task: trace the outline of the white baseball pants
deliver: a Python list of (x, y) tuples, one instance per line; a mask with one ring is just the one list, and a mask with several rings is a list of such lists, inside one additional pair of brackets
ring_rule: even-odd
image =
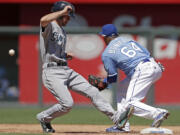
[(134, 115), (148, 119), (155, 119), (156, 116), (163, 111), (165, 111), (164, 109), (156, 108), (148, 105), (142, 102), (141, 102), (145, 97), (151, 85), (155, 82), (161, 77), (162, 73), (161, 69), (157, 63), (155, 62), (153, 58), (151, 58), (149, 62), (140, 62), (136, 68), (135, 67), (135, 71), (132, 77), (130, 78), (126, 78), (122, 81), (120, 82), (118, 86), (117, 97), (117, 105), (118, 111), (124, 110), (124, 108), (126, 108), (130, 106), (134, 106)]

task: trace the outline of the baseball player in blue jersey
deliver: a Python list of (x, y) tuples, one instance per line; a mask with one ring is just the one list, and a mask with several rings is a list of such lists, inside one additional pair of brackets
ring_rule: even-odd
[[(117, 28), (112, 24), (107, 24), (102, 27), (100, 34), (104, 39), (107, 46), (104, 51), (102, 55), (102, 60), (104, 64), (105, 69), (107, 72), (108, 76), (104, 79), (104, 83), (109, 84), (113, 83), (117, 81), (118, 73), (118, 69), (122, 70), (126, 75), (127, 77), (119, 83), (119, 87), (117, 91), (117, 105), (118, 111), (120, 111), (133, 105), (134, 109), (133, 115), (145, 118), (154, 120), (151, 127), (159, 127), (163, 120), (167, 119), (169, 113), (167, 110), (153, 107), (141, 102), (145, 97), (151, 85), (155, 82), (161, 78), (162, 72), (164, 69), (161, 64), (156, 62), (147, 49), (141, 46), (140, 44), (133, 40), (118, 36)], [(106, 132), (130, 132), (130, 127), (128, 120), (124, 128), (120, 129), (116, 126), (111, 127), (106, 129)]]
[(73, 58), (67, 54), (66, 49), (66, 34), (63, 28), (68, 22), (70, 18), (74, 16), (75, 8), (71, 3), (64, 1), (59, 1), (54, 4), (52, 8), (52, 12), (42, 17), (40, 21), (40, 50), (42, 58), (43, 65), (42, 78), (44, 86), (51, 92), (58, 102), (54, 105), (46, 110), (43, 111), (37, 114), (37, 119), (40, 123), (44, 132), (51, 133), (55, 132), (51, 125), (51, 121), (57, 117), (61, 116), (69, 112), (73, 105), (73, 99), (68, 89), (70, 89), (80, 94), (90, 98), (94, 106), (100, 111), (109, 117), (118, 127), (122, 127), (124, 124), (124, 120), (132, 113), (131, 108), (129, 108), (120, 112), (114, 110), (110, 104), (101, 96), (99, 90), (88, 83), (88, 81), (79, 74), (69, 67), (67, 62), (69, 58)]

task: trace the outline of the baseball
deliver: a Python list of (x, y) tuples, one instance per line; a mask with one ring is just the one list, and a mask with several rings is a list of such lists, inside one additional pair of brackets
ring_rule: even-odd
[(12, 56), (15, 54), (15, 50), (14, 49), (10, 49), (9, 51), (9, 55)]

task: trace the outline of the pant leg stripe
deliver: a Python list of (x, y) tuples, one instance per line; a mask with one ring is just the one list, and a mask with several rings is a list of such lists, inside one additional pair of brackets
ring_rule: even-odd
[(148, 112), (152, 112), (148, 110), (146, 110), (137, 106), (135, 106), (135, 105), (130, 103), (130, 105), (140, 109)]

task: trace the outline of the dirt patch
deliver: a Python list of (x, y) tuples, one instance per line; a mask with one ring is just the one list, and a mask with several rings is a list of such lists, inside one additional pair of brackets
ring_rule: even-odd
[[(56, 133), (52, 134), (55, 135), (105, 135), (109, 134), (114, 135), (121, 135), (121, 133), (107, 133), (106, 134), (105, 129), (109, 127), (108, 125), (54, 125), (52, 126), (56, 129)], [(42, 133), (42, 132), (41, 128), (39, 124), (0, 124), (0, 133), (36, 133)], [(141, 129), (148, 128), (148, 126), (131, 126), (131, 130), (133, 130), (127, 135), (140, 135), (140, 133), (139, 133)], [(180, 126), (163, 126), (163, 128), (167, 128), (173, 130), (174, 135), (180, 135)], [(122, 135), (124, 135), (123, 133)]]

